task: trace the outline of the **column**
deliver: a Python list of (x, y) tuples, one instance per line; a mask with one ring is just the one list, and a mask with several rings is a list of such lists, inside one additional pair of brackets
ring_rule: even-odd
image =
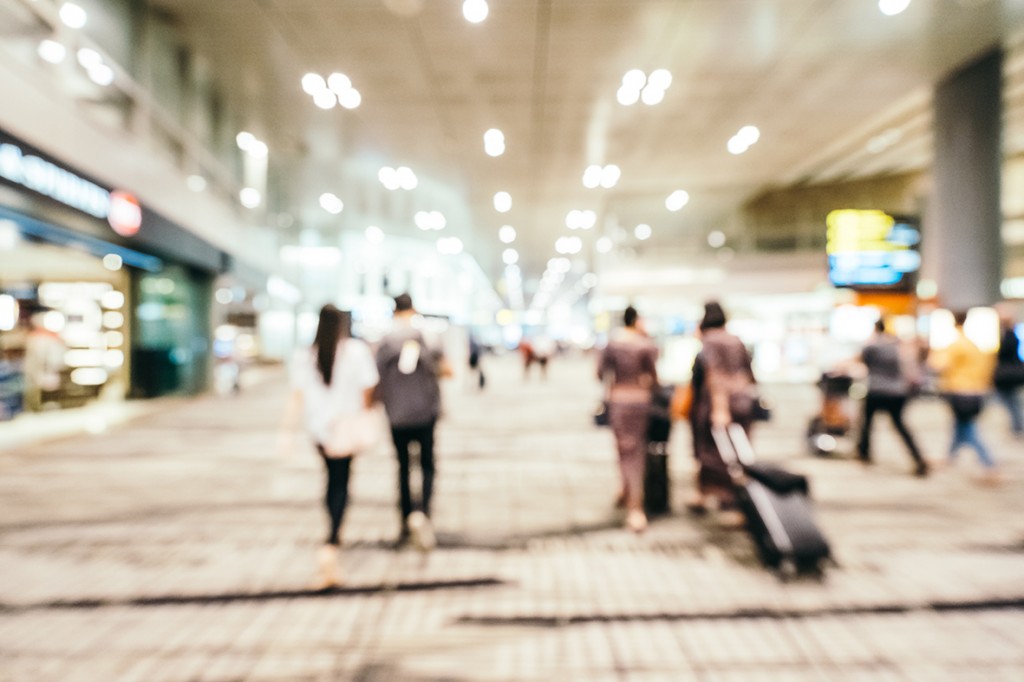
[(1002, 274), (1002, 256), (1000, 191), (1002, 158), (1001, 145), (1001, 117), (1002, 51), (994, 50), (948, 76), (937, 85), (934, 95), (934, 139), (933, 194), (928, 213), (926, 256), (933, 258), (931, 270), (937, 282), (940, 303), (951, 310), (995, 303), (1000, 297), (999, 290)]

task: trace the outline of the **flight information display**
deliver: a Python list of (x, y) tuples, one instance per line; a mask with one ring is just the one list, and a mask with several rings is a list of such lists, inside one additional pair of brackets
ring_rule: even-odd
[(826, 247), (830, 280), (835, 286), (869, 290), (913, 291), (921, 263), (919, 247), (921, 237), (917, 220), (895, 216), (879, 210), (840, 209), (830, 212), (826, 218), (827, 230)]

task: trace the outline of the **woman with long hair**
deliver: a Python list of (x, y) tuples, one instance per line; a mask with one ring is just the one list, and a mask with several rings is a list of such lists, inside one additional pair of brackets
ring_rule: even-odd
[(647, 432), (652, 391), (657, 382), (656, 361), (658, 353), (656, 346), (643, 330), (637, 310), (629, 305), (623, 315), (624, 326), (612, 335), (602, 353), (598, 370), (598, 379), (611, 381), (608, 392), (609, 420), (615, 438), (619, 460), (621, 480), (621, 491), (617, 502), (627, 509), (626, 525), (635, 532), (641, 532), (646, 528), (647, 520), (644, 510), (643, 487), (647, 442)]
[(312, 346), (298, 350), (292, 366), (292, 398), (285, 414), (285, 429), (293, 428), (299, 414), (303, 414), (305, 427), (325, 465), (326, 471), (326, 491), (325, 500), (329, 522), (326, 540), (318, 553), (320, 587), (332, 587), (340, 582), (337, 565), (340, 542), (340, 530), (347, 503), (349, 480), (353, 453), (328, 453), (325, 447), (333, 421), (342, 416), (354, 414), (371, 406), (373, 401), (373, 390), (378, 382), (378, 374), (372, 354), (366, 343), (353, 337), (351, 331), (351, 314), (328, 304), (321, 308), (318, 325)]

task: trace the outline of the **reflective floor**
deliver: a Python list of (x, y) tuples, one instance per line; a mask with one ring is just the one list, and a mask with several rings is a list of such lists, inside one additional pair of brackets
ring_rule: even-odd
[[(488, 386), (481, 394), (460, 378), (446, 386), (446, 417), (439, 430), (439, 470), (434, 517), (439, 547), (430, 555), (392, 547), (398, 528), (394, 458), (386, 445), (357, 459), (342, 549), (346, 586), (333, 592), (315, 592), (315, 553), (324, 528), (321, 463), (308, 448), (289, 461), (275, 453), (276, 428), (286, 396), (283, 376), (273, 373), (234, 396), (152, 402), (103, 413), (107, 431), (75, 434), (75, 415), (47, 415), (0, 426), (0, 680), (181, 681), (292, 680), (1020, 680), (1024, 674), (1024, 445), (1010, 438), (1005, 412), (990, 404), (982, 418), (983, 434), (1005, 470), (1003, 485), (981, 486), (972, 452), (924, 481), (911, 476), (911, 463), (884, 418), (876, 426), (876, 466), (867, 469), (845, 458), (820, 459), (808, 455), (801, 434), (819, 399), (813, 386), (769, 386), (776, 414), (754, 437), (762, 456), (810, 475), (821, 525), (832, 541), (838, 563), (823, 577), (784, 582), (758, 565), (746, 534), (720, 528), (714, 516), (692, 519), (681, 508), (693, 474), (686, 427), (675, 428), (671, 460), (674, 514), (654, 520), (641, 537), (626, 531), (613, 505), (617, 477), (611, 434), (590, 420), (599, 392), (589, 358), (557, 358), (546, 381), (524, 380), (516, 358), (487, 358)], [(908, 412), (929, 458), (942, 459), (949, 436), (949, 417), (940, 402), (922, 398)], [(65, 437), (32, 445), (32, 432)]]

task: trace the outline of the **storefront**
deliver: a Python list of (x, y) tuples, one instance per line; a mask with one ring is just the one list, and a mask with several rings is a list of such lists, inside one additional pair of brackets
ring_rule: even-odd
[(130, 192), (105, 187), (7, 134), (0, 132), (0, 420), (25, 406), (35, 410), (77, 406), (93, 400), (199, 393), (208, 387), (211, 375), (211, 313), (213, 282), (229, 260), (220, 250), (142, 205)]

